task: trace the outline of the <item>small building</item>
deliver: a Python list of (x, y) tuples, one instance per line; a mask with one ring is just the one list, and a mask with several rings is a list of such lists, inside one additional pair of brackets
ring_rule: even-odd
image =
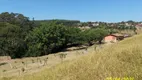
[(106, 36), (105, 35), (104, 42), (107, 43), (112, 43), (116, 42), (120, 40), (123, 40), (124, 38), (124, 36), (120, 34), (111, 34)]
[(78, 27), (82, 30), (86, 30), (92, 28), (88, 26), (81, 26), (83, 27)]

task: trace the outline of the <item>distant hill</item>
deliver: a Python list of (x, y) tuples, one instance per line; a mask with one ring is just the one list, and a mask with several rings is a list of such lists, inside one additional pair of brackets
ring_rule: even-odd
[(57, 21), (58, 24), (62, 24), (66, 26), (73, 27), (77, 26), (78, 22), (79, 23), (81, 22), (78, 20), (70, 20), (58, 19), (55, 19), (51, 20), (35, 20), (35, 22), (44, 23), (50, 23), (52, 21)]

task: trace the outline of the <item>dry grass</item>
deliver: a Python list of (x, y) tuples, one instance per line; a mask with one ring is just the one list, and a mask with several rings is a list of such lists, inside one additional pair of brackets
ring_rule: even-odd
[(3, 78), (3, 80), (106, 80), (106, 78), (111, 77), (118, 77), (122, 79), (122, 78), (127, 77), (133, 77), (134, 79), (135, 80), (142, 80), (142, 45), (141, 43), (142, 39), (142, 35), (137, 35), (133, 37), (112, 45), (110, 45), (101, 50), (94, 51), (86, 56), (82, 56), (81, 58), (72, 60), (73, 61), (66, 61), (56, 66), (42, 71), (34, 74), (21, 76), (19, 77)]
[[(77, 50), (70, 51), (60, 52), (55, 54), (45, 55), (47, 56), (35, 57), (31, 57), (19, 59), (15, 59), (3, 61), (0, 61), (0, 78), (3, 77), (21, 76), (28, 75), (38, 72), (45, 69), (50, 68), (65, 61), (69, 61), (75, 59), (75, 58), (79, 58), (81, 56), (85, 56), (87, 51), (87, 53), (88, 53), (92, 52), (93, 48), (93, 45), (92, 47), (88, 47), (90, 48), (86, 51), (85, 49)], [(65, 55), (64, 54), (66, 55), (62, 58), (61, 59), (61, 55)], [(44, 66), (44, 62), (46, 61), (46, 63)], [(73, 48), (75, 48), (74, 46)], [(78, 48), (77, 46), (76, 48)], [(3, 58), (5, 58), (4, 56)]]

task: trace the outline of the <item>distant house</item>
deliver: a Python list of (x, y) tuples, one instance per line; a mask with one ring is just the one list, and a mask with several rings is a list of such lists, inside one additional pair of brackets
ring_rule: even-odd
[(111, 34), (104, 37), (104, 42), (107, 43), (111, 43), (116, 42), (120, 40), (123, 40), (124, 38), (124, 36), (120, 34)]
[(91, 28), (88, 26), (84, 26), (80, 27), (77, 27), (83, 30), (86, 30)]
[(99, 23), (94, 23), (91, 25), (95, 26), (99, 26)]

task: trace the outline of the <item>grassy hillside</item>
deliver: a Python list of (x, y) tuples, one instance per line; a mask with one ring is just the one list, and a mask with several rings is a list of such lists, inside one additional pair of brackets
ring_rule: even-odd
[(20, 77), (5, 78), (2, 80), (11, 80), (9, 79), (17, 80), (112, 80), (112, 79), (108, 79), (106, 78), (112, 77), (113, 79), (114, 80), (115, 77), (120, 78), (120, 80), (125, 80), (122, 78), (126, 78), (129, 77), (129, 79), (124, 79), (126, 80), (130, 80), (130, 76), (131, 78), (135, 78), (131, 80), (141, 80), (142, 78), (142, 43), (141, 45), (142, 39), (142, 35), (138, 35), (131, 38), (126, 39), (118, 43), (112, 44), (114, 45), (110, 45), (101, 50), (93, 52), (92, 53), (75, 60), (71, 61), (65, 62), (49, 69), (45, 69), (45, 70), (35, 74), (31, 75), (20, 76)]

